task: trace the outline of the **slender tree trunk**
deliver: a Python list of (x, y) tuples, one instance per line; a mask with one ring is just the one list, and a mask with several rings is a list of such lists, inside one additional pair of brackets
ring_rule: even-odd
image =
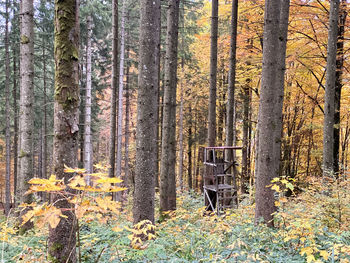
[(5, 15), (6, 16), (5, 21), (5, 79), (5, 105), (6, 127), (5, 135), (6, 145), (6, 173), (5, 177), (6, 185), (5, 190), (6, 194), (5, 210), (5, 214), (8, 215), (10, 211), (11, 201), (11, 149), (10, 118), (10, 69), (9, 46), (9, 32), (8, 28), (9, 20), (9, 0), (6, 0), (5, 5), (6, 5), (5, 10), (6, 10)]
[(116, 113), (117, 103), (116, 103), (118, 84), (118, 0), (112, 0), (112, 38), (113, 36), (112, 43), (112, 82), (111, 86), (112, 90), (111, 99), (111, 106), (110, 133), (109, 156), (109, 167), (110, 165), (109, 174), (110, 178), (115, 176), (115, 153), (116, 131)]
[(160, 184), (160, 211), (176, 210), (176, 178), (175, 174), (176, 154), (176, 141), (175, 137), (176, 129), (176, 99), (177, 77), (177, 57), (178, 35), (179, 5), (180, 0), (169, 0), (168, 3), (169, 6), (167, 14), (167, 29), (166, 50), (165, 73), (165, 83), (163, 109), (163, 123), (162, 127), (163, 131), (162, 142), (161, 163)]
[(218, 29), (218, 4), (219, 6), (218, 0), (212, 0), (211, 28), (211, 35), (210, 58), (210, 91), (209, 100), (208, 123), (208, 146), (214, 146), (216, 139), (216, 85), (217, 77), (217, 51)]
[(334, 172), (333, 165), (334, 167), (334, 160), (333, 156), (334, 152), (334, 129), (335, 99), (336, 71), (337, 67), (336, 63), (337, 51), (338, 22), (339, 12), (339, 0), (332, 0), (330, 5), (328, 37), (327, 58), (326, 86), (325, 93), (324, 118), (323, 141), (323, 176), (331, 176)]
[[(91, 43), (92, 39), (92, 23), (93, 23), (91, 15), (88, 15), (87, 20), (87, 53), (86, 60), (87, 58), (86, 65), (87, 65), (86, 70), (86, 83), (85, 104), (84, 137), (84, 167), (88, 173), (93, 173), (93, 159), (91, 135), (91, 112), (92, 100), (91, 96), (92, 88), (92, 78), (91, 74), (92, 64), (91, 65), (92, 51)], [(88, 185), (90, 182), (88, 179)]]
[(188, 132), (188, 149), (187, 153), (188, 159), (188, 178), (187, 176), (188, 182), (188, 190), (193, 189), (192, 179), (192, 146), (193, 142), (192, 133), (192, 122), (191, 118), (192, 112), (191, 104), (190, 102), (189, 109), (189, 115)]
[(155, 62), (155, 52), (150, 52), (155, 50), (157, 43), (156, 39), (158, 35), (157, 17), (160, 10), (155, 7), (159, 5), (159, 0), (141, 0), (140, 5), (141, 9), (140, 26), (139, 72), (137, 108), (136, 150), (135, 185), (133, 209), (133, 220), (135, 224), (143, 220), (149, 220), (154, 223), (155, 187), (154, 189), (155, 174), (157, 170), (156, 158), (157, 154), (157, 126), (156, 122), (158, 109), (157, 100), (158, 89), (156, 85), (158, 71)]
[(286, 49), (288, 30), (289, 10), (290, 4), (290, 0), (282, 0), (281, 3), (280, 16), (279, 29), (279, 33), (278, 60), (276, 80), (275, 88), (276, 86), (275, 105), (274, 109), (275, 125), (276, 125), (273, 142), (275, 144), (274, 148), (274, 152), (273, 161), (274, 166), (273, 170), (276, 174), (273, 175), (277, 177), (281, 175), (281, 166), (280, 168), (281, 160), (281, 142), (283, 123), (283, 118), (282, 114), (283, 110), (284, 88), (285, 73), (286, 65), (285, 66)]
[(276, 97), (276, 83), (278, 67), (277, 68), (279, 55), (275, 53), (279, 46), (279, 31), (280, 9), (281, 4), (280, 0), (266, 0), (265, 5), (264, 29), (263, 50), (263, 59), (260, 100), (258, 120), (259, 130), (259, 139), (257, 165), (256, 180), (256, 198), (255, 219), (258, 223), (262, 217), (266, 225), (270, 226), (274, 226), (273, 215), (276, 209), (274, 202), (274, 193), (272, 189), (266, 186), (271, 185), (271, 179), (278, 175), (271, 169), (275, 167), (273, 156), (275, 145), (273, 141), (275, 132), (276, 120), (274, 116), (275, 108), (274, 102)]
[(13, 145), (14, 161), (13, 165), (14, 183), (14, 206), (16, 206), (16, 200), (18, 200), (18, 197), (16, 196), (17, 190), (17, 178), (18, 172), (17, 174), (18, 168), (18, 119), (17, 98), (17, 75), (16, 54), (16, 48), (14, 48), (13, 51), (13, 104), (14, 124), (14, 132)]
[(129, 127), (130, 123), (130, 75), (129, 77), (130, 71), (130, 65), (128, 60), (129, 58), (129, 45), (127, 45), (126, 58), (127, 62), (126, 67), (126, 76), (125, 97), (125, 152), (124, 157), (124, 183), (125, 187), (128, 187), (128, 185), (131, 185), (129, 175), (129, 149), (130, 131)]
[(340, 137), (340, 120), (341, 122), (340, 113), (341, 91), (343, 86), (342, 82), (342, 78), (344, 59), (344, 42), (345, 26), (347, 14), (346, 6), (347, 4), (345, 0), (342, 0), (342, 4), (341, 4), (339, 13), (338, 30), (337, 48), (336, 69), (336, 73), (335, 96), (335, 103), (334, 126), (333, 130), (334, 136), (334, 140), (333, 157), (334, 161), (333, 168), (336, 175), (339, 173), (339, 159)]
[(162, 118), (160, 118), (161, 114), (162, 114), (161, 99), (161, 87), (160, 83), (161, 77), (161, 66), (160, 68), (161, 60), (161, 19), (161, 5), (159, 1), (155, 2), (155, 7), (158, 11), (156, 12), (157, 30), (157, 36), (156, 40), (157, 40), (155, 53), (156, 57), (155, 56), (156, 62), (156, 67), (158, 71), (157, 79), (156, 84), (158, 89), (157, 92), (158, 113), (157, 116), (157, 158), (157, 171), (155, 179), (155, 185), (159, 190), (159, 185), (160, 163), (160, 158), (161, 146)]
[(43, 109), (44, 113), (43, 122), (43, 136), (42, 163), (42, 174), (43, 178), (47, 178), (47, 174), (46, 176), (47, 170), (47, 88), (46, 71), (46, 67), (45, 50), (46, 46), (45, 45), (45, 38), (42, 39), (43, 43), (43, 48), (42, 52), (43, 58), (43, 98), (44, 96), (43, 103)]
[[(55, 0), (55, 91), (54, 114), (54, 140), (53, 159), (54, 173), (58, 179), (64, 179), (67, 183), (73, 174), (64, 173), (64, 165), (71, 167), (77, 167), (78, 162), (77, 157), (78, 152), (79, 130), (79, 34), (79, 5), (77, 0)], [(48, 253), (51, 261), (57, 262), (76, 263), (76, 237), (75, 235), (77, 228), (76, 218), (74, 212), (74, 206), (60, 195), (53, 195), (53, 201), (57, 207), (61, 209), (64, 216), (56, 228), (50, 228), (48, 242)], [(69, 190), (73, 193), (75, 191)]]
[[(125, 18), (126, 0), (122, 0), (122, 8), (121, 21), (120, 44), (120, 58), (119, 75), (119, 79), (118, 102), (118, 110), (117, 133), (117, 142), (116, 165), (116, 177), (121, 177), (121, 172), (122, 150), (122, 132), (123, 110), (123, 96), (124, 74), (124, 68), (125, 46)], [(119, 195), (117, 192), (117, 196)]]
[(242, 88), (243, 98), (243, 123), (242, 142), (243, 146), (242, 151), (242, 166), (241, 187), (241, 191), (243, 194), (247, 194), (249, 185), (248, 168), (248, 131), (249, 125), (248, 121), (249, 117), (249, 92), (250, 88), (249, 83), (248, 81), (245, 86)]
[(28, 181), (33, 177), (33, 140), (34, 118), (33, 112), (34, 94), (34, 86), (33, 82), (34, 74), (34, 32), (33, 25), (34, 27), (33, 17), (34, 15), (33, 0), (22, 1), (21, 8), (21, 12), (22, 16), (21, 21), (20, 57), (20, 66), (21, 82), (19, 119), (20, 131), (19, 168), (17, 194), (20, 202), (30, 203), (32, 196), (23, 194), (29, 189)]
[[(183, 133), (183, 110), (184, 106), (183, 89), (183, 79), (181, 79), (180, 82), (180, 107), (179, 114), (180, 118), (179, 123), (179, 166), (178, 175), (180, 184), (180, 188), (182, 192), (183, 190), (183, 162), (184, 156)], [(184, 72), (184, 59), (182, 58), (181, 64), (182, 72)]]

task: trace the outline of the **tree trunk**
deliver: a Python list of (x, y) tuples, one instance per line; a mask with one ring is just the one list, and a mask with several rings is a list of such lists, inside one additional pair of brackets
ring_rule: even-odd
[(274, 159), (275, 144), (273, 140), (275, 134), (276, 120), (274, 113), (276, 112), (274, 103), (276, 100), (276, 90), (281, 87), (276, 85), (279, 57), (278, 52), (282, 52), (279, 49), (279, 32), (280, 10), (281, 4), (280, 0), (266, 0), (265, 5), (263, 51), (263, 59), (261, 83), (261, 89), (258, 121), (259, 135), (256, 180), (256, 198), (255, 219), (257, 224), (262, 217), (264, 222), (269, 226), (274, 226), (273, 218), (273, 214), (276, 210), (274, 203), (274, 193), (272, 189), (266, 186), (271, 184), (271, 179), (277, 176), (276, 171), (272, 170), (275, 166)]
[(188, 133), (188, 149), (187, 153), (188, 159), (188, 178), (187, 176), (188, 182), (188, 188), (189, 190), (193, 189), (192, 178), (192, 146), (193, 142), (192, 133), (192, 121), (191, 117), (192, 115), (191, 102), (189, 105), (189, 114)]
[[(184, 153), (183, 134), (183, 109), (184, 105), (183, 90), (183, 81), (181, 78), (180, 83), (180, 103), (179, 118), (180, 116), (179, 125), (179, 166), (178, 175), (180, 184), (180, 188), (182, 192), (183, 190), (183, 167)], [(183, 58), (182, 60), (182, 72), (183, 70)]]
[(243, 194), (247, 194), (248, 192), (249, 185), (248, 166), (248, 146), (249, 142), (248, 141), (249, 119), (249, 101), (250, 85), (248, 81), (245, 86), (242, 88), (243, 102), (243, 121), (242, 142), (243, 146), (242, 151), (242, 165), (241, 186), (241, 193)]
[[(92, 100), (91, 96), (92, 88), (92, 81), (91, 70), (92, 66), (91, 62), (92, 54), (91, 46), (92, 36), (92, 23), (93, 23), (91, 15), (88, 15), (87, 20), (87, 53), (86, 60), (87, 58), (86, 65), (87, 63), (86, 72), (86, 86), (85, 105), (85, 109), (84, 132), (84, 167), (88, 173), (93, 173), (93, 159), (91, 135), (91, 108)], [(88, 184), (90, 183), (88, 178)]]
[(18, 185), (16, 194), (20, 202), (30, 203), (32, 198), (31, 195), (27, 195), (23, 194), (29, 189), (28, 181), (33, 177), (33, 140), (34, 118), (33, 106), (34, 100), (34, 86), (33, 82), (34, 74), (34, 32), (33, 25), (34, 27), (33, 17), (34, 15), (33, 0), (22, 1), (21, 8), (21, 12), (22, 16), (21, 21), (20, 56), (20, 68), (21, 80), (20, 85), (21, 89), (20, 94), (20, 106), (19, 115), (20, 135), (19, 164)]
[(5, 135), (6, 139), (6, 173), (5, 177), (6, 185), (5, 189), (6, 195), (5, 193), (6, 198), (5, 207), (5, 214), (8, 215), (10, 211), (11, 203), (11, 149), (10, 118), (10, 73), (9, 66), (10, 68), (9, 47), (9, 32), (8, 28), (9, 20), (9, 0), (6, 0), (5, 5), (6, 5), (5, 10), (6, 10), (5, 17), (6, 15), (5, 22), (5, 79), (5, 105), (6, 127)]
[[(79, 5), (77, 0), (55, 0), (55, 91), (54, 114), (54, 140), (53, 159), (54, 173), (58, 179), (64, 179), (66, 184), (73, 174), (64, 173), (64, 165), (71, 167), (77, 167), (79, 124), (79, 22)], [(76, 263), (76, 238), (75, 234), (77, 229), (76, 218), (74, 212), (74, 206), (60, 195), (53, 195), (53, 201), (57, 207), (61, 209), (64, 216), (56, 228), (50, 228), (48, 242), (48, 251), (50, 260), (56, 262), (61, 262)], [(70, 191), (74, 194), (74, 190)]]
[(42, 161), (42, 174), (43, 178), (47, 178), (47, 174), (46, 176), (47, 170), (47, 92), (46, 73), (46, 69), (45, 50), (45, 38), (43, 38), (43, 87), (43, 98), (44, 96), (43, 103), (43, 109), (44, 113), (43, 124), (43, 143), (42, 156), (43, 154)]
[(118, 76), (118, 0), (112, 0), (112, 80), (111, 87), (112, 91), (111, 98), (110, 131), (109, 157), (109, 167), (110, 165), (109, 174), (110, 178), (115, 176), (115, 153), (116, 131), (116, 110), (117, 106), (116, 99), (117, 94)]
[(286, 49), (288, 30), (288, 24), (289, 14), (290, 0), (282, 0), (281, 3), (280, 15), (279, 30), (279, 35), (278, 58), (277, 73), (276, 78), (276, 82), (275, 86), (276, 90), (274, 111), (275, 123), (275, 129), (273, 143), (275, 144), (274, 147), (273, 163), (274, 165), (273, 171), (275, 172), (274, 176), (281, 176), (281, 140), (283, 124), (283, 118), (282, 114), (283, 110), (284, 88), (285, 73), (286, 65), (285, 66)]
[(163, 131), (162, 142), (161, 163), (160, 184), (160, 211), (163, 212), (176, 209), (176, 178), (175, 174), (176, 154), (176, 141), (175, 137), (176, 129), (176, 99), (177, 77), (177, 57), (178, 35), (179, 5), (180, 0), (168, 0), (167, 25), (166, 51), (165, 72), (165, 83), (163, 109), (163, 123), (162, 127)]
[(135, 186), (133, 209), (133, 220), (135, 224), (143, 220), (149, 220), (154, 223), (154, 214), (155, 192), (154, 183), (157, 170), (156, 160), (157, 152), (157, 126), (156, 122), (158, 109), (157, 100), (158, 89), (156, 84), (158, 72), (155, 61), (155, 50), (157, 43), (156, 39), (158, 35), (157, 17), (159, 10), (156, 6), (158, 6), (160, 0), (141, 0), (140, 3), (141, 8), (140, 27), (139, 71), (137, 109), (136, 148)]
[[(119, 79), (118, 102), (118, 110), (117, 133), (117, 142), (116, 165), (116, 177), (121, 177), (121, 172), (122, 150), (122, 132), (123, 110), (123, 96), (124, 74), (124, 68), (125, 46), (125, 18), (126, 0), (122, 0), (122, 7), (121, 22), (120, 45), (120, 58), (119, 75)], [(116, 197), (121, 195), (120, 191), (119, 193), (116, 193)]]
[(14, 161), (13, 166), (14, 186), (14, 206), (16, 206), (16, 199), (18, 200), (18, 198), (16, 198), (17, 189), (17, 178), (18, 172), (17, 174), (18, 168), (18, 119), (17, 98), (17, 75), (16, 52), (16, 48), (14, 48), (13, 51), (13, 100), (13, 104), (14, 124), (14, 133), (13, 144), (13, 148), (14, 158), (13, 156)]
[(129, 127), (130, 123), (130, 75), (129, 77), (130, 71), (130, 65), (128, 60), (129, 58), (129, 45), (127, 45), (126, 58), (127, 62), (126, 67), (126, 77), (125, 98), (125, 150), (124, 159), (124, 183), (125, 187), (131, 186), (129, 175), (129, 145), (130, 131)]
[(331, 2), (329, 16), (328, 44), (327, 49), (327, 60), (326, 83), (325, 94), (324, 117), (323, 142), (323, 176), (331, 176), (334, 172), (333, 166), (334, 164), (334, 160), (333, 156), (334, 152), (334, 131), (335, 99), (336, 71), (337, 67), (336, 63), (337, 51), (338, 20), (339, 14), (339, 0), (332, 0)]
[(342, 82), (342, 78), (344, 59), (344, 40), (346, 17), (347, 17), (346, 4), (347, 4), (345, 0), (342, 0), (342, 4), (341, 4), (339, 13), (338, 30), (337, 48), (336, 69), (336, 73), (335, 96), (335, 103), (334, 126), (333, 130), (334, 136), (334, 142), (333, 155), (334, 163), (333, 168), (336, 175), (339, 173), (339, 158), (340, 136), (340, 120), (341, 122), (340, 113), (341, 91), (343, 86)]
[(213, 0), (212, 3), (211, 29), (211, 35), (210, 58), (210, 92), (209, 99), (208, 122), (208, 146), (215, 146), (216, 134), (216, 91), (217, 69), (217, 51), (218, 29), (218, 0)]

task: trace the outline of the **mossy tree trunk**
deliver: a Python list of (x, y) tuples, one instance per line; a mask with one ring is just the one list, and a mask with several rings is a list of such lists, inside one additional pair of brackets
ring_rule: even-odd
[(27, 0), (21, 2), (21, 26), (20, 49), (20, 97), (19, 120), (19, 125), (20, 129), (19, 134), (19, 164), (17, 194), (17, 199), (20, 203), (24, 202), (29, 203), (31, 202), (31, 195), (27, 195), (23, 194), (28, 190), (28, 182), (33, 176), (33, 140), (34, 118), (34, 113), (33, 109), (34, 97), (34, 32), (33, 28), (34, 24), (33, 18), (34, 14), (33, 0)]
[[(77, 167), (77, 158), (79, 122), (79, 79), (78, 66), (79, 48), (78, 0), (55, 0), (55, 45), (54, 49), (55, 55), (55, 92), (54, 115), (54, 146), (53, 159), (54, 173), (59, 179), (63, 179), (67, 184), (72, 175), (64, 172), (64, 165), (71, 167)], [(66, 199), (62, 199), (62, 196), (55, 195), (52, 197), (56, 206), (62, 209), (62, 213), (67, 217), (62, 218), (58, 226), (54, 229), (50, 228), (48, 243), (49, 260), (52, 262), (76, 262), (76, 219), (72, 205)]]

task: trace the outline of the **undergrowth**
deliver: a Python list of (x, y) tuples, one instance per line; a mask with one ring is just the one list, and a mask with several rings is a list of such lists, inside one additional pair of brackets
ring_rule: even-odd
[[(110, 218), (103, 223), (92, 220), (80, 219), (80, 240), (78, 252), (81, 262), (91, 263), (104, 262), (343, 262), (350, 262), (350, 181), (343, 179), (322, 181), (310, 178), (308, 188), (296, 196), (287, 199), (281, 189), (279, 200), (275, 201), (279, 209), (275, 216), (276, 220), (276, 228), (272, 229), (262, 225), (254, 225), (254, 205), (241, 206), (237, 209), (227, 211), (225, 215), (218, 217), (214, 215), (205, 215), (203, 205), (202, 196), (192, 192), (188, 193), (178, 193), (177, 210), (170, 213), (167, 220), (156, 223), (155, 238), (148, 241), (135, 241), (137, 234), (143, 231), (132, 228), (132, 218), (130, 205), (125, 205), (123, 212), (115, 218)], [(44, 228), (36, 228), (22, 236), (18, 235), (11, 219), (2, 218), (1, 227), (1, 262), (46, 262), (47, 232)], [(246, 204), (250, 203), (245, 199)]]

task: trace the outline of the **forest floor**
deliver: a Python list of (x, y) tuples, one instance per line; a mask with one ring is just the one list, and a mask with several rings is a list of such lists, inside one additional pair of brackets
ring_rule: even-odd
[[(350, 262), (350, 181), (345, 181), (341, 184), (329, 184), (327, 194), (321, 191), (316, 179), (306, 191), (300, 193), (295, 197), (286, 199), (283, 194), (276, 203), (279, 209), (275, 216), (275, 221), (276, 228), (268, 228), (263, 225), (255, 226), (254, 221), (254, 209), (253, 200), (248, 196), (244, 197), (239, 208), (228, 211), (225, 215), (218, 217), (214, 215), (204, 217), (203, 197), (194, 192), (178, 193), (177, 210), (169, 214), (169, 219), (156, 223), (155, 239), (143, 242), (136, 247), (132, 229), (132, 221), (131, 204), (127, 204), (123, 212), (116, 218), (101, 217), (99, 222), (90, 218), (79, 222), (80, 226), (78, 248), (78, 256), (82, 262), (232, 262)], [(12, 219), (1, 218), (1, 262), (46, 262), (47, 250), (47, 229), (41, 228), (35, 228), (22, 236), (18, 234), (12, 226)]]

